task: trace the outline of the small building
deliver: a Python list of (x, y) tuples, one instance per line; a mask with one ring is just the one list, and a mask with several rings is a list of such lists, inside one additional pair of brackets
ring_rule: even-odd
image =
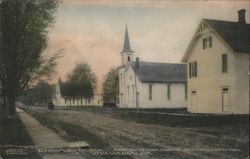
[(164, 63), (142, 62), (139, 61), (139, 57), (134, 60), (134, 52), (131, 48), (127, 28), (126, 26), (124, 44), (123, 49), (121, 53), (121, 59), (122, 63), (118, 70), (119, 74), (119, 103), (116, 105), (121, 108), (185, 108), (187, 104), (187, 89), (186, 64), (176, 63)]
[(57, 106), (102, 106), (103, 104), (102, 96), (100, 95), (96, 95), (89, 100), (81, 99), (77, 99), (71, 100), (63, 98), (61, 94), (61, 89), (59, 83), (59, 81), (55, 86), (55, 92), (52, 99), (53, 103)]
[(188, 64), (187, 70), (188, 72), (188, 111), (194, 113), (205, 113), (240, 114), (249, 114), (249, 78), (250, 38), (250, 25), (245, 22), (245, 10), (243, 9), (238, 11), (239, 16), (239, 20), (236, 22), (216, 20), (206, 19), (202, 19), (187, 49), (182, 61)]

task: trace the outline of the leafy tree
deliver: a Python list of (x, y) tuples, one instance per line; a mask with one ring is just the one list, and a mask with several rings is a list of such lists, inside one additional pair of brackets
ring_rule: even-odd
[(37, 103), (38, 102), (40, 104), (46, 105), (49, 101), (50, 100), (51, 100), (54, 93), (55, 92), (54, 87), (51, 86), (51, 85), (44, 81), (39, 81), (39, 83), (34, 87), (33, 92), (33, 97)]
[(52, 98), (55, 91), (54, 87), (52, 86), (48, 83), (42, 80), (41, 80), (34, 86), (35, 87), (29, 90), (30, 91), (25, 91), (27, 94), (24, 95), (22, 99), (25, 104), (32, 104), (47, 105), (47, 104)]
[(118, 92), (119, 79), (118, 72), (116, 68), (111, 68), (111, 69), (107, 74), (106, 76), (105, 74), (105, 79), (102, 86), (103, 98), (104, 103), (116, 103), (116, 99)]
[(68, 74), (66, 82), (58, 82), (60, 83), (61, 91), (63, 98), (71, 100), (75, 101), (73, 100), (85, 99), (85, 101), (89, 100), (94, 96), (94, 92), (96, 88), (96, 77), (91, 68), (91, 66), (86, 63), (80, 63), (82, 64), (77, 64), (75, 68), (73, 69), (72, 73)]
[(53, 14), (56, 10), (58, 4), (57, 0), (1, 0), (0, 4), (0, 75), (1, 97), (4, 101), (4, 105), (8, 105), (8, 111), (10, 115), (15, 115), (15, 103), (16, 97), (20, 92), (22, 90), (26, 89), (30, 82), (43, 78), (51, 76), (54, 72), (55, 62), (59, 55), (57, 54), (47, 59), (42, 56), (42, 53), (47, 45), (47, 41), (48, 27), (50, 27), (54, 20)]

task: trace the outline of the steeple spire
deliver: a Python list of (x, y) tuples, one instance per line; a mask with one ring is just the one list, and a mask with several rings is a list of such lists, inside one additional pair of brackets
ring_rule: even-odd
[(133, 53), (134, 51), (133, 52), (130, 46), (129, 35), (128, 34), (127, 23), (126, 25), (125, 31), (124, 44), (123, 49), (121, 53), (127, 52), (128, 53)]

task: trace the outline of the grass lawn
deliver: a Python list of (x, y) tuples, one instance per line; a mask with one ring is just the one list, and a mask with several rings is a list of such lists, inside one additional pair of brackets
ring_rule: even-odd
[(1, 156), (5, 159), (9, 159), (7, 158), (13, 159), (18, 158), (23, 159), (30, 158), (34, 158), (39, 159), (39, 157), (36, 153), (33, 147), (33, 143), (32, 140), (26, 130), (24, 126), (20, 120), (18, 116), (14, 117), (11, 118), (6, 116), (3, 112), (0, 111), (0, 150)]
[(104, 142), (102, 139), (93, 133), (82, 127), (78, 125), (70, 123), (65, 122), (57, 118), (47, 114), (43, 113), (42, 114), (40, 113), (32, 112), (31, 115), (35, 118), (43, 125), (53, 130), (66, 140), (69, 142), (79, 141), (83, 140), (90, 144), (90, 148), (98, 148), (107, 149), (109, 148), (109, 144)]

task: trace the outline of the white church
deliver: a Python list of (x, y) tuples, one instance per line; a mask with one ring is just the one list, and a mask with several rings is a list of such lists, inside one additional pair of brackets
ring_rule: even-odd
[(186, 70), (187, 72), (186, 64), (176, 63), (161, 63), (145, 62), (139, 61), (139, 58), (134, 59), (134, 51), (131, 50), (127, 26), (125, 32), (124, 44), (123, 49), (121, 53), (121, 59), (122, 63), (118, 70), (119, 74), (119, 100), (116, 105), (121, 108), (187, 108), (187, 77)]

